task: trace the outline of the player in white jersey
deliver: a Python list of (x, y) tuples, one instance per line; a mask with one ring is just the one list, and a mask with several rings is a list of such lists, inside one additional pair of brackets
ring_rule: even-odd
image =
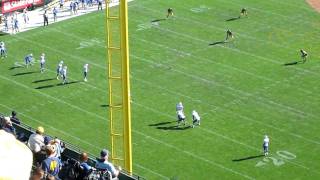
[(57, 80), (59, 80), (59, 76), (62, 76), (63, 62), (64, 61), (60, 61), (57, 67), (56, 73), (57, 71), (57, 77), (56, 75)]
[(5, 44), (2, 40), (0, 43), (0, 50), (1, 58), (7, 57), (7, 52), (6, 51)]
[(89, 65), (87, 64), (85, 64), (83, 68), (84, 78), (85, 83), (87, 80), (88, 71)]
[(267, 135), (265, 135), (263, 142), (263, 147), (264, 155), (267, 156), (268, 155), (269, 147), (269, 139)]
[(183, 111), (184, 108), (182, 102), (179, 102), (176, 106), (176, 112)]
[(24, 23), (27, 24), (29, 22), (29, 18), (28, 14), (27, 7), (23, 10), (23, 15)]
[(40, 72), (43, 73), (45, 68), (44, 65), (45, 67), (45, 55), (43, 52), (42, 55), (40, 57)]
[(194, 109), (192, 112), (193, 125), (192, 126), (193, 129), (195, 126), (195, 125), (199, 125), (200, 127), (200, 117), (198, 113), (198, 111), (197, 113)]
[(67, 66), (64, 66), (62, 70), (62, 76), (63, 80), (62, 84), (66, 84), (67, 82)]
[(177, 114), (178, 114), (177, 119), (178, 117), (178, 127), (182, 121), (183, 122), (185, 126), (186, 124), (185, 120), (186, 118), (183, 111), (178, 111)]

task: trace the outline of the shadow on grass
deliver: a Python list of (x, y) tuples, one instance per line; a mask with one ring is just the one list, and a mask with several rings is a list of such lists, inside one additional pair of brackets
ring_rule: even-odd
[(285, 66), (296, 65), (304, 63), (301, 61), (294, 61), (292, 62), (291, 62), (283, 64)]
[(212, 46), (220, 44), (224, 44), (228, 42), (224, 41), (216, 41), (218, 42), (210, 43), (209, 46)]
[(37, 89), (43, 89), (55, 87), (55, 85), (47, 85), (45, 86), (41, 86), (34, 88)]
[(108, 104), (104, 104), (99, 106), (104, 108), (106, 107), (110, 107), (109, 106)]
[(47, 79), (38, 80), (31, 82), (33, 83), (37, 83), (49, 81), (57, 79), (55, 78), (49, 78)]
[(172, 126), (168, 126), (164, 127), (160, 126), (161, 127), (156, 127), (157, 129), (166, 130), (185, 130), (191, 128), (191, 126), (181, 126), (176, 125)]
[(17, 76), (26, 75), (36, 73), (39, 71), (29, 71), (31, 72), (26, 72), (14, 74), (13, 76)]
[(235, 17), (225, 20), (228, 21), (233, 21), (241, 19), (240, 18), (240, 16), (236, 17)]
[(170, 124), (175, 122), (177, 121), (168, 121), (166, 122), (162, 122), (153, 124), (149, 124), (149, 126), (158, 126)]
[(1, 31), (0, 32), (0, 36), (10, 35), (9, 34), (9, 33)]
[(65, 83), (66, 84), (60, 83), (55, 86), (61, 86), (73, 84), (81, 82), (82, 81), (72, 81)]
[(20, 68), (23, 68), (23, 66), (14, 66), (12, 67), (11, 67), (7, 70), (12, 70)]
[[(161, 122), (153, 124), (149, 124), (149, 126), (156, 127), (156, 129), (165, 130), (185, 130), (191, 128), (191, 126), (183, 126), (173, 125), (169, 126), (170, 125), (170, 124), (178, 122), (176, 121), (167, 121), (165, 122)], [(166, 126), (163, 125), (168, 125), (168, 126)]]
[(263, 154), (259, 154), (261, 155), (250, 156), (238, 159), (233, 159), (232, 161), (234, 162), (238, 162), (248, 160), (257, 158), (261, 157), (265, 157), (264, 156)]
[(167, 19), (162, 18), (164, 19), (156, 19), (151, 21), (152, 23), (166, 20)]
[(61, 86), (65, 86), (71, 84), (78, 83), (82, 81), (73, 81), (63, 84), (61, 83), (53, 85), (48, 85), (36, 87), (35, 89), (45, 89), (55, 87)]

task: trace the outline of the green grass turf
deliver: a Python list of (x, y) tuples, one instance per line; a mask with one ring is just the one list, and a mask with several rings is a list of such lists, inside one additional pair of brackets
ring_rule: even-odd
[[(320, 74), (318, 37), (320, 36), (318, 19), (320, 15), (309, 7), (304, 0), (261, 1), (251, 0), (219, 0), (213, 1), (201, 0), (171, 1), (167, 0), (141, 1), (137, 0), (129, 4), (129, 26), (131, 61), (133, 144), (133, 172), (149, 179), (320, 179), (320, 160), (318, 153), (320, 149), (319, 126), (317, 122), (320, 112), (319, 78)], [(101, 148), (110, 147), (108, 109), (102, 106), (108, 104), (104, 40), (104, 14), (100, 13), (91, 14), (16, 35), (0, 37), (7, 43), (9, 57), (0, 63), (0, 100), (0, 111), (8, 113), (13, 109), (19, 112), (23, 121), (34, 127), (41, 125), (45, 127), (46, 132), (71, 142), (94, 154), (98, 154)], [(172, 128), (175, 124), (175, 103), (183, 101), (189, 124), (191, 111), (196, 108), (202, 118), (201, 126), (194, 129), (177, 130)], [(84, 63), (90, 63), (89, 83), (80, 82), (62, 86), (55, 86), (60, 82), (54, 79), (42, 82), (35, 82), (39, 80), (55, 78), (55, 67), (61, 58), (69, 66), (70, 81), (82, 80), (82, 67)], [(23, 62), (23, 57), (31, 52), (38, 58), (42, 52), (46, 53), (48, 70), (44, 74), (36, 73), (19, 75), (19, 73), (38, 71), (38, 65), (28, 69), (24, 68), (8, 69), (14, 66), (14, 62)], [(270, 135), (270, 158), (254, 157), (261, 154), (262, 139), (265, 134)], [(289, 66), (283, 64), (300, 60), (298, 51), (302, 48), (309, 52), (310, 57), (307, 63)], [(231, 29), (235, 35), (235, 40), (231, 43), (208, 46), (208, 44), (224, 40), (226, 29)], [(175, 17), (152, 24), (151, 21), (164, 18), (168, 7), (174, 8)], [(242, 6), (247, 8), (249, 17), (230, 21), (225, 20), (237, 17)], [(87, 41), (95, 42), (80, 50), (79, 44)]]

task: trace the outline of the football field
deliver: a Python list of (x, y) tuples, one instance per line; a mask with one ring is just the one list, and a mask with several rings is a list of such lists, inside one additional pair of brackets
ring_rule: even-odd
[[(320, 127), (317, 123), (320, 115), (320, 47), (319, 43), (320, 33), (319, 13), (313, 9), (303, 0), (270, 0), (266, 1), (248, 0), (189, 0), (181, 1), (159, 0), (135, 0), (129, 3), (129, 24), (132, 112), (133, 172), (147, 179), (306, 179), (320, 179)], [(0, 112), (9, 114), (11, 110), (17, 111), (21, 120), (32, 127), (43, 126), (47, 134), (58, 137), (74, 144), (96, 156), (102, 148), (110, 148), (108, 109), (108, 91), (105, 40), (105, 14), (101, 12), (93, 13), (15, 35), (0, 37), (7, 44), (8, 58), (0, 59)], [(192, 110), (197, 110), (201, 117), (201, 125), (194, 128), (187, 126), (177, 126), (175, 106), (180, 100), (183, 104), (188, 124), (192, 123), (191, 116)], [(56, 67), (61, 59), (68, 67), (69, 84), (61, 86), (61, 80), (56, 80)], [(262, 145), (264, 134), (270, 137), (270, 153), (268, 157), (262, 156)], [(36, 64), (28, 68), (24, 67), (24, 57), (30, 53), (35, 56)], [(45, 73), (39, 73), (39, 61), (41, 53), (45, 53), (47, 60)], [(85, 63), (90, 64), (88, 82), (83, 82), (82, 69)], [(309, 56), (306, 63), (301, 63), (300, 49), (307, 51)], [(235, 38), (224, 43), (227, 28), (233, 32)], [(248, 11), (248, 16), (239, 18), (240, 11), (244, 6)], [(168, 7), (173, 8), (174, 16), (166, 18)]]

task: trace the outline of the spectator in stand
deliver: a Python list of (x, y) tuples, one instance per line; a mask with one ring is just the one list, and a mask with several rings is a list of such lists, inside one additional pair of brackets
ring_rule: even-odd
[(86, 0), (81, 0), (82, 9), (86, 9)]
[(19, 32), (19, 23), (17, 15), (14, 19), (14, 29), (15, 33)]
[(33, 153), (37, 153), (41, 151), (41, 149), (45, 146), (44, 141), (43, 132), (44, 134), (44, 128), (40, 126), (39, 126), (36, 131), (36, 133), (35, 133), (30, 136), (27, 144), (29, 148), (30, 148)]
[(30, 180), (40, 180), (44, 179), (44, 172), (41, 167), (37, 167), (33, 172), (32, 176), (31, 176)]
[(29, 18), (28, 14), (27, 7), (23, 10), (23, 13), (24, 23), (27, 24), (29, 20)]
[(1, 130), (4, 126), (5, 128), (6, 123), (7, 119), (6, 121), (6, 117), (1, 118), (0, 116), (0, 128)]
[(11, 121), (12, 122), (16, 124), (21, 124), (20, 120), (17, 116), (17, 113), (14, 111), (12, 111), (10, 119)]
[(91, 173), (94, 168), (89, 165), (88, 166), (87, 160), (88, 162), (88, 157), (87, 153), (83, 152), (80, 156), (80, 167), (82, 168), (84, 173), (83, 172), (82, 177), (86, 177), (87, 176)]
[(70, 11), (70, 15), (74, 14), (73, 13), (73, 3), (75, 2), (71, 1), (70, 2), (70, 6), (69, 4)]
[(44, 21), (44, 27), (47, 26), (48, 26), (48, 18), (47, 11), (45, 10), (43, 15)]
[(59, 158), (55, 157), (54, 158), (55, 150), (55, 146), (49, 145), (47, 147), (46, 145), (46, 150), (47, 158), (43, 161), (41, 166), (45, 174), (45, 177), (49, 176), (47, 175), (57, 176), (61, 168), (61, 162)]
[(46, 177), (46, 180), (55, 180), (56, 179), (55, 176), (49, 175)]
[(49, 143), (52, 141), (51, 137), (47, 136), (45, 136), (44, 139), (44, 143), (46, 146), (50, 144)]
[(4, 17), (4, 31), (8, 32), (9, 30), (8, 20), (8, 16), (6, 14)]
[(10, 119), (10, 117), (4, 117), (4, 121), (5, 123), (3, 127), (1, 128), (8, 133), (9, 133), (15, 136), (16, 135), (15, 128), (14, 128)]
[(96, 165), (95, 165), (98, 170), (105, 170), (109, 171), (112, 175), (113, 179), (114, 178), (118, 177), (119, 174), (121, 170), (121, 169), (120, 165), (117, 170), (112, 163), (108, 161), (109, 153), (109, 151), (105, 149), (103, 149), (100, 154), (101, 159), (97, 159), (97, 161)]
[(98, 11), (99, 9), (102, 10), (102, 0), (97, 0), (98, 2)]
[(58, 21), (57, 20), (57, 14), (58, 12), (55, 6), (53, 9), (53, 14), (54, 22)]
[(11, 26), (11, 27), (12, 32), (11, 32), (13, 35), (15, 28), (14, 24), (15, 26), (14, 21), (14, 14), (12, 14), (11, 17), (11, 22), (10, 20)]
[(60, 0), (60, 4), (59, 2), (60, 6), (60, 9), (63, 9), (64, 1), (65, 0)]
[(14, 136), (2, 130), (0, 130), (0, 165), (0, 179), (7, 180), (11, 179), (12, 180), (24, 180), (29, 179), (32, 166), (32, 154), (29, 148), (24, 144), (17, 140), (16, 140)]
[(53, 156), (58, 158), (61, 159), (61, 154), (63, 151), (63, 149), (61, 145), (61, 141), (58, 139), (56, 138), (52, 140), (49, 142), (49, 145), (54, 146), (55, 151)]
[(77, 2), (75, 0), (72, 5), (73, 5), (72, 10), (73, 8), (73, 13), (76, 14), (77, 14)]

